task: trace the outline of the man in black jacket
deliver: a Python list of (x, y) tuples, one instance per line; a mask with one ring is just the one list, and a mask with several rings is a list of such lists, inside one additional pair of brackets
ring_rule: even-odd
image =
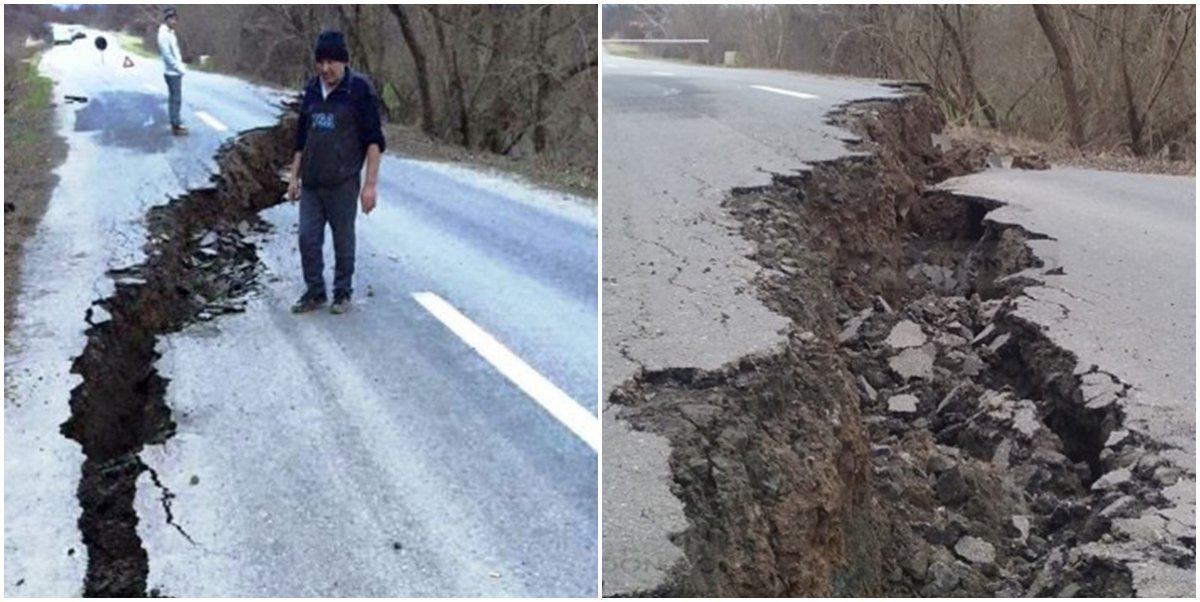
[[(326, 222), (332, 230), (335, 260), (332, 313), (341, 314), (350, 308), (355, 256), (356, 199), (361, 198), (362, 213), (369, 214), (375, 207), (377, 195), (376, 188), (381, 154), (385, 149), (377, 95), (369, 80), (347, 68), (349, 55), (342, 33), (327, 30), (319, 35), (315, 47), (316, 75), (306, 85), (298, 127), (288, 192), (290, 200), (300, 200), (299, 244), (306, 291), (292, 307), (294, 313), (316, 310), (328, 300), (324, 280), (323, 247)], [(364, 161), (366, 168), (366, 180), (361, 180)]]

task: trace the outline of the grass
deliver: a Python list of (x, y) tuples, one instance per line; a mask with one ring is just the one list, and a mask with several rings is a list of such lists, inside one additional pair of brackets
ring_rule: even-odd
[(31, 116), (50, 107), (53, 90), (53, 84), (50, 79), (40, 74), (39, 68), (40, 54), (18, 62), (19, 67), (14, 75), (18, 78), (12, 97), (6, 104), (5, 115), (5, 152), (9, 157), (20, 155), (37, 134), (33, 129), (23, 126)]

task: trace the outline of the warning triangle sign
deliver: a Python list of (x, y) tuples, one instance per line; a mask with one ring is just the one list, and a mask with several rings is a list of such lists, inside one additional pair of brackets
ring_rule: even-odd
[(123, 67), (126, 68), (130, 68), (134, 66), (134, 64), (130, 57), (126, 55), (123, 63)]

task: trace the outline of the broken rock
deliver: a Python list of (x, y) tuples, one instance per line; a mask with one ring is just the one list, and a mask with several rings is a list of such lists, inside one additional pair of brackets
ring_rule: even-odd
[(891, 369), (905, 380), (916, 378), (931, 380), (933, 376), (933, 367), (936, 350), (925, 347), (920, 348), (908, 348), (890, 360), (889, 365)]
[(917, 397), (912, 395), (905, 394), (893, 396), (888, 399), (888, 409), (890, 412), (897, 413), (911, 414), (917, 412), (917, 406), (919, 401)]
[(995, 558), (995, 548), (989, 543), (983, 540), (973, 536), (966, 536), (961, 538), (955, 546), (954, 550), (958, 556), (974, 564), (990, 564), (994, 562)]
[(909, 320), (904, 320), (895, 325), (884, 343), (895, 349), (904, 349), (914, 347), (919, 347), (925, 344), (927, 340), (926, 336), (919, 325)]

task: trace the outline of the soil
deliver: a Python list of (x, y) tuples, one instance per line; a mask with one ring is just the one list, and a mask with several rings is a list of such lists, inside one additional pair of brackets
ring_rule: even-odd
[[(1018, 273), (1042, 267), (1025, 242), (1042, 235), (991, 222), (985, 216), (998, 202), (928, 190), (935, 182), (984, 168), (989, 150), (967, 142), (938, 143), (944, 118), (925, 95), (913, 94), (896, 101), (851, 103), (830, 120), (859, 134), (868, 155), (822, 163), (801, 175), (777, 176), (769, 187), (734, 190), (725, 202), (745, 237), (757, 244), (753, 259), (764, 268), (757, 282), (760, 299), (794, 323), (783, 350), (745, 358), (712, 372), (683, 368), (641, 374), (615, 391), (610, 399), (636, 428), (663, 434), (672, 442), (672, 490), (683, 502), (690, 527), (676, 538), (687, 557), (656, 596), (1047, 596), (1056, 595), (1125, 596), (1134, 592), (1128, 568), (1078, 551), (1081, 545), (1121, 537), (1111, 529), (1113, 518), (1133, 515), (1156, 502), (1150, 468), (1136, 464), (1153, 445), (1122, 430), (1118, 400), (1129, 387), (1052, 344), (1037, 327), (1014, 316), (1012, 299), (1028, 281)], [(1176, 566), (1194, 566), (1194, 542), (1185, 539), (1162, 548)], [(1082, 381), (1110, 382), (1111, 396), (1084, 400)]]

